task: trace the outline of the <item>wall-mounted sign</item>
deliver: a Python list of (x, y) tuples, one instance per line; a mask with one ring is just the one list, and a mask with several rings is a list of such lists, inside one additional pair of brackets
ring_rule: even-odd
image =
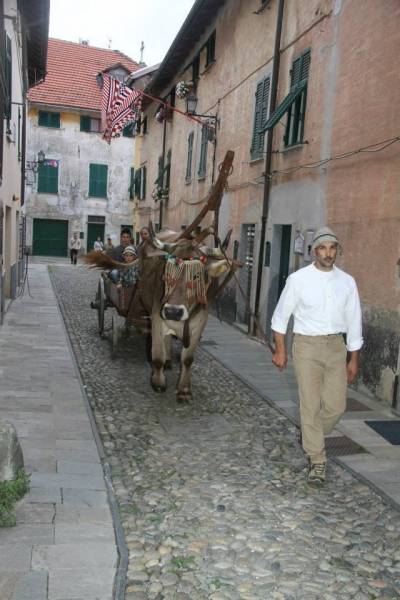
[(301, 231), (297, 230), (294, 242), (294, 250), (295, 254), (302, 255), (304, 254), (304, 246), (305, 238)]

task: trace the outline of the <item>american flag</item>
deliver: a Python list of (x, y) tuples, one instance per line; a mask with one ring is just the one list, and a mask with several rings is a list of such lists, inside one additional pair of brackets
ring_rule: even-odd
[(106, 73), (103, 74), (102, 111), (102, 125), (103, 137), (109, 144), (113, 137), (119, 137), (123, 129), (132, 122), (136, 122), (140, 118), (141, 106), (141, 92), (131, 89), (124, 84), (112, 78)]

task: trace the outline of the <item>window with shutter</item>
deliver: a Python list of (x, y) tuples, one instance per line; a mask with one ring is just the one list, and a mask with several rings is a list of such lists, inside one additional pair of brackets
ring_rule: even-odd
[(89, 196), (92, 197), (103, 198), (107, 198), (107, 179), (108, 169), (107, 165), (95, 164), (89, 164)]
[(144, 165), (141, 169), (141, 176), (140, 195), (140, 200), (145, 200), (146, 194), (147, 173), (147, 169)]
[(208, 129), (207, 127), (203, 126), (202, 129), (201, 143), (200, 152), (198, 175), (199, 178), (203, 178), (206, 176), (207, 156)]
[(200, 70), (200, 56), (198, 55), (193, 59), (192, 66), (192, 80), (195, 87), (199, 78)]
[(40, 126), (52, 128), (60, 128), (60, 113), (53, 112), (39, 111), (38, 116), (38, 125)]
[(284, 142), (285, 146), (291, 146), (302, 142), (304, 135), (304, 126), (306, 105), (307, 93), (307, 82), (309, 75), (311, 56), (311, 50), (309, 48), (293, 61), (291, 73), (291, 93), (295, 94), (295, 98), (287, 110), (287, 120), (286, 129), (284, 137)]
[(101, 127), (101, 123), (100, 119), (82, 115), (80, 118), (80, 131), (87, 132), (100, 132)]
[(267, 120), (269, 100), (270, 88), (270, 77), (268, 76), (258, 83), (257, 86), (255, 96), (255, 106), (254, 121), (252, 141), (250, 153), (253, 161), (263, 156), (264, 146), (265, 132), (262, 131), (262, 126)]
[(135, 181), (134, 188), (135, 196), (140, 199), (141, 189), (141, 169), (137, 169), (136, 172), (135, 177)]
[(54, 160), (47, 159), (43, 163), (38, 164), (38, 187), (37, 189), (38, 193), (58, 194), (58, 162)]
[(214, 31), (209, 38), (206, 43), (206, 62), (205, 67), (207, 67), (215, 61), (215, 50), (216, 32)]
[(130, 178), (129, 195), (129, 199), (131, 199), (131, 201), (134, 197), (134, 193), (135, 175), (135, 170), (136, 169), (132, 168), (130, 170)]
[(131, 123), (124, 128), (122, 133), (123, 137), (133, 137), (134, 133), (134, 123)]
[(194, 137), (194, 133), (193, 131), (189, 134), (188, 139), (187, 161), (186, 170), (186, 182), (190, 182), (191, 181), (192, 173), (192, 165), (193, 147)]

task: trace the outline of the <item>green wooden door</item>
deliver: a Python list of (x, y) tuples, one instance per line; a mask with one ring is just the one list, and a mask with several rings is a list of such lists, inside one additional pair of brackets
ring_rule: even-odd
[(68, 221), (52, 219), (33, 219), (33, 254), (41, 256), (67, 256), (68, 252)]
[(94, 243), (99, 236), (104, 245), (104, 234), (105, 224), (90, 223), (88, 224), (87, 243), (87, 252), (93, 250)]

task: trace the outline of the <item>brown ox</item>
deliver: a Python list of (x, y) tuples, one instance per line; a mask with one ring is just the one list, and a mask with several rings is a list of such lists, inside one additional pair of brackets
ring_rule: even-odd
[(133, 318), (139, 302), (151, 316), (152, 332), (152, 361), (153, 369), (151, 377), (151, 384), (156, 391), (164, 391), (166, 387), (165, 366), (169, 356), (169, 348), (170, 336), (175, 336), (184, 343), (181, 355), (181, 371), (178, 384), (177, 397), (180, 402), (188, 401), (191, 396), (191, 374), (190, 369), (193, 362), (195, 350), (207, 322), (208, 314), (208, 305), (216, 291), (211, 288), (211, 282), (230, 270), (227, 279), (231, 277), (237, 264), (229, 264), (220, 250), (201, 245), (202, 240), (211, 232), (206, 230), (194, 239), (180, 239), (172, 244), (164, 242), (154, 236), (147, 242), (141, 253), (141, 276), (131, 313)]

